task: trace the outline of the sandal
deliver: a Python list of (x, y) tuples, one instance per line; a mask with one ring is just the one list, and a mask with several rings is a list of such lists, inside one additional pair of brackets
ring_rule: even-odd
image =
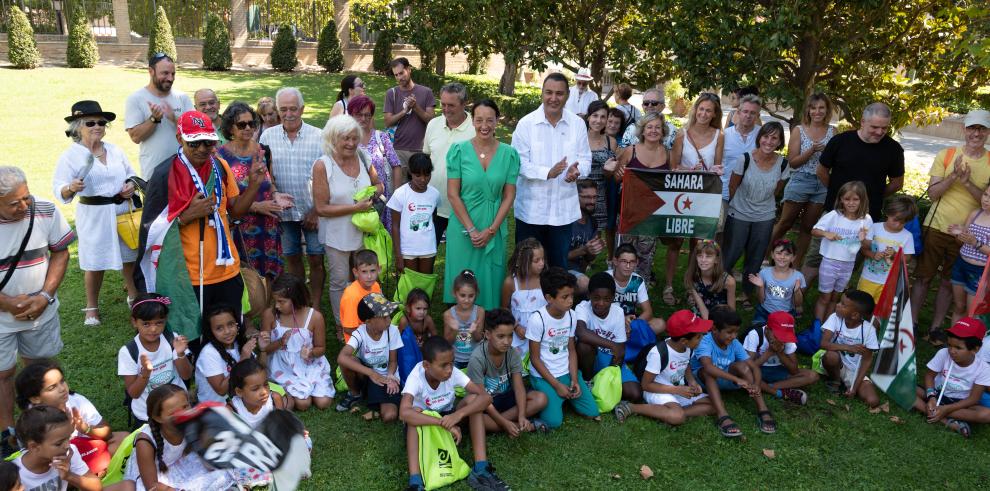
[(97, 307), (88, 307), (80, 310), (85, 313), (93, 312), (97, 312), (97, 316), (86, 316), (84, 320), (84, 325), (88, 327), (93, 327), (101, 325), (101, 321), (98, 314), (99, 308)]
[(670, 305), (675, 305), (677, 302), (676, 298), (674, 295), (674, 290), (672, 286), (666, 286), (663, 290), (662, 299), (665, 304)]
[(761, 411), (757, 413), (757, 423), (761, 432), (765, 434), (773, 434), (776, 432), (777, 428), (776, 422), (770, 411)]
[(622, 423), (633, 413), (631, 405), (628, 401), (620, 401), (613, 410), (616, 418), (619, 423)]
[(971, 427), (967, 422), (953, 418), (946, 418), (945, 423), (948, 428), (953, 431), (957, 432), (965, 438), (969, 438), (971, 434)]
[[(741, 437), (743, 434), (741, 430), (728, 414), (717, 419), (716, 425), (721, 435), (727, 438), (734, 438)], [(722, 424), (728, 421), (730, 422), (727, 424)]]
[(538, 418), (534, 418), (536, 419), (531, 420), (535, 432), (541, 433), (545, 434), (550, 432), (550, 427), (546, 422)]

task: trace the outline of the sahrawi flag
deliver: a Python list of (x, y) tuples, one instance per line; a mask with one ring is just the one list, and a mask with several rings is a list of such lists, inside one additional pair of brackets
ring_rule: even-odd
[(990, 313), (990, 283), (990, 262), (988, 262), (983, 271), (976, 294), (970, 307), (969, 314), (971, 317), (981, 316), (986, 324)]
[(911, 409), (916, 397), (916, 379), (915, 336), (911, 311), (907, 269), (903, 249), (899, 249), (893, 260), (893, 264), (875, 309), (873, 322), (878, 325), (880, 345), (870, 377), (873, 383), (905, 410)]
[(700, 238), (710, 239), (715, 236), (721, 211), (721, 178), (715, 174), (700, 172), (676, 172), (645, 169), (626, 169), (623, 180), (619, 234), (663, 237)]

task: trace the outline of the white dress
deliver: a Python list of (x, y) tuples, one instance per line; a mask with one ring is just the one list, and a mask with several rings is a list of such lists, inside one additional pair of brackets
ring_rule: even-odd
[(699, 153), (704, 162), (704, 166), (706, 170), (711, 168), (715, 163), (715, 157), (720, 130), (716, 130), (715, 134), (710, 143), (700, 149), (696, 149), (689, 138), (686, 130), (684, 130), (683, 147), (680, 169), (693, 169), (699, 162)]
[(331, 376), (331, 367), (325, 356), (305, 361), (300, 352), (305, 347), (312, 348), (313, 342), (312, 332), (308, 329), (314, 310), (310, 308), (306, 317), (300, 327), (293, 327), (289, 328), (282, 326), (277, 318), (271, 337), (273, 342), (278, 340), (285, 336), (287, 332), (294, 331), (286, 346), (272, 353), (269, 358), (271, 379), (282, 386), (288, 394), (297, 399), (304, 399), (310, 397), (335, 397), (335, 390)]
[[(186, 440), (177, 445), (173, 445), (163, 438), (163, 447), (162, 459), (169, 469), (164, 473), (158, 472), (158, 481), (162, 483), (178, 489), (193, 489), (207, 491), (218, 490), (225, 490), (236, 484), (234, 477), (225, 470), (210, 470), (203, 462), (195, 452), (186, 453)], [(123, 479), (135, 482), (137, 491), (143, 491), (147, 490), (142, 482), (135, 451), (134, 457), (128, 459)], [(155, 442), (149, 427), (145, 425), (141, 431), (154, 448)], [(157, 469), (157, 458), (155, 463)]]
[[(520, 288), (517, 278), (513, 275), (514, 290), (510, 298), (510, 305), (511, 311), (516, 320), (516, 322), (524, 328), (528, 328), (528, 322), (530, 315), (546, 305), (547, 302), (541, 288), (529, 289), (524, 290)], [(529, 351), (529, 343), (527, 339), (521, 338), (514, 332), (512, 345), (522, 357)]]
[[(118, 238), (116, 216), (129, 210), (126, 202), (118, 205), (93, 205), (77, 204), (75, 226), (78, 238), (78, 252), (80, 268), (85, 271), (121, 270), (123, 263), (135, 261), (138, 250), (129, 248)], [(103, 141), (106, 152), (106, 165), (96, 158), (90, 171), (84, 180), (85, 188), (77, 196), (94, 196), (113, 197), (120, 192), (127, 178), (136, 175), (124, 153), (118, 147)], [(91, 153), (86, 147), (78, 143), (74, 143), (60, 156), (55, 169), (53, 183), (53, 195), (59, 203), (68, 204), (74, 200), (75, 196), (66, 201), (62, 197), (61, 190), (82, 174)]]

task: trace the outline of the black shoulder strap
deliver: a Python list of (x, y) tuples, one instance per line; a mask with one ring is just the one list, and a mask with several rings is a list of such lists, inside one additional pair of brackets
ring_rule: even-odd
[(2, 290), (8, 283), (16, 269), (18, 264), (23, 256), (32, 234), (35, 220), (35, 201), (33, 197), (28, 211), (29, 219), (27, 232), (23, 238), (16, 254), (11, 259), (9, 263), (8, 268), (2, 280), (0, 280), (0, 290)]
[(545, 321), (542, 316), (542, 314), (539, 310), (535, 312), (539, 315), (543, 329), (543, 331), (541, 335), (540, 341), (541, 343), (544, 339), (546, 332)]
[[(136, 363), (138, 362), (139, 354), (139, 350), (136, 339), (133, 338), (125, 345), (132, 361)], [(162, 334), (166, 340), (170, 347), (174, 339), (174, 333), (167, 329), (162, 332)]]
[(667, 344), (666, 340), (657, 341), (656, 345), (661, 358), (661, 364), (660, 371), (665, 370), (669, 362), (669, 347)]
[(782, 174), (786, 169), (788, 165), (788, 161), (787, 158), (782, 158), (781, 161), (780, 166), (780, 170)]
[(743, 176), (744, 176), (750, 165), (750, 157), (749, 152), (745, 152), (744, 155)]
[(756, 329), (758, 339), (757, 350), (758, 354), (764, 342), (765, 338), (765, 330), (766, 326), (761, 326)]

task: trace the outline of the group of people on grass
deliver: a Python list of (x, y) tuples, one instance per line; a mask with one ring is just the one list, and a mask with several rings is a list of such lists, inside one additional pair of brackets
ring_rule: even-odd
[[(479, 100), (469, 107), (465, 87), (451, 83), (440, 90), (441, 117), (432, 90), (413, 82), (409, 62), (401, 57), (390, 64), (398, 85), (385, 93), (385, 131), (375, 129), (375, 106), (359, 76), (347, 76), (323, 130), (303, 123), (304, 99), (298, 88), (284, 87), (256, 107), (233, 101), (222, 113), (214, 90), (197, 90), (194, 102), (173, 87), (175, 64), (161, 53), (149, 60), (149, 84), (130, 96), (125, 112), (126, 131), (140, 149), (141, 180), (119, 148), (102, 140), (115, 115), (93, 101), (76, 102), (66, 120), (73, 143), (57, 162), (52, 193), (61, 204), (78, 203), (74, 231), (52, 203), (31, 196), (22, 170), (0, 167), (0, 225), (5, 269), (0, 269), (0, 418), (5, 456), (22, 447), (11, 465), (0, 466), (0, 489), (97, 488), (125, 433), (113, 431), (88, 399), (69, 390), (56, 357), (62, 348), (57, 291), (68, 265), (68, 244), (77, 239), (87, 299), (83, 325), (98, 326), (103, 272), (122, 269), (135, 337), (118, 351), (118, 366), (137, 438), (117, 490), (243, 486), (244, 475), (208, 468), (190, 449), (170, 417), (198, 400), (222, 402), (253, 427), (275, 409), (349, 411), (363, 403), (371, 417), (412, 427), (440, 425), (459, 442), (464, 428), (470, 432), (475, 461), (468, 479), (473, 489), (508, 489), (487, 459), (486, 433), (550, 432), (561, 426), (565, 401), (581, 416), (598, 420), (601, 412), (589, 384), (605, 368), (618, 367), (622, 399), (611, 409), (620, 423), (635, 413), (676, 426), (695, 416), (713, 415), (718, 432), (731, 439), (744, 433), (723, 402), (726, 391), (741, 391), (755, 402), (757, 430), (773, 434), (778, 426), (765, 397), (806, 404), (808, 386), (824, 378), (829, 389), (877, 406), (881, 401), (867, 374), (879, 345), (872, 315), (896, 252), (918, 254), (913, 304), (915, 320), (935, 274), (943, 275), (930, 334), (931, 342), (947, 344), (929, 361), (915, 409), (968, 437), (971, 423), (990, 422), (990, 348), (982, 348), (986, 331), (980, 320), (966, 317), (990, 250), (990, 166), (985, 145), (990, 129), (990, 112), (977, 110), (965, 116), (965, 145), (941, 151), (932, 166), (929, 194), (936, 202), (918, 227), (916, 199), (896, 194), (903, 184), (904, 150), (889, 135), (891, 112), (882, 102), (865, 107), (859, 129), (835, 134), (831, 100), (820, 92), (810, 96), (788, 142), (781, 123), (758, 124), (762, 100), (748, 87), (723, 129), (719, 96), (700, 94), (680, 130), (664, 117), (663, 92), (652, 88), (643, 94), (643, 112), (628, 103), (632, 88), (619, 86), (614, 109), (589, 94), (590, 75), (579, 71), (577, 88), (558, 72), (545, 77), (540, 107), (517, 122), (510, 146), (495, 138), (501, 115), (495, 101)], [(711, 172), (723, 179), (723, 216), (715, 240), (690, 239), (681, 303), (673, 284), (684, 240), (616, 234), (623, 177), (628, 169)], [(158, 262), (168, 247), (181, 251), (188, 285), (203, 306), (200, 339), (189, 339), (166, 328), (174, 299), (154, 291)], [(440, 243), (446, 243), (442, 317), (431, 318), (432, 295), (418, 287), (407, 292), (401, 306), (383, 296), (380, 282), (393, 270), (432, 275)], [(242, 266), (268, 279), (272, 302), (253, 323), (242, 311)], [(799, 367), (796, 330), (801, 319), (821, 326), (821, 371)], [(356, 215), (375, 213), (394, 241), (385, 258), (366, 248)], [(661, 301), (680, 308), (664, 319), (651, 308), (654, 253), (660, 243), (667, 245)], [(423, 489), (417, 432), (406, 431), (410, 489)], [(327, 353), (326, 320), (320, 306), (326, 282), (339, 353)], [(140, 209), (139, 233), (128, 236), (118, 223)], [(811, 316), (804, 313), (808, 289), (817, 278), (819, 294)], [(515, 218), (515, 248), (507, 256), (509, 211)], [(159, 224), (178, 233), (174, 241), (154, 239)], [(798, 240), (784, 238), (799, 216)], [(951, 303), (951, 329), (939, 329)], [(14, 425), (14, 392), (21, 414)], [(739, 276), (732, 271), (745, 254)]]

